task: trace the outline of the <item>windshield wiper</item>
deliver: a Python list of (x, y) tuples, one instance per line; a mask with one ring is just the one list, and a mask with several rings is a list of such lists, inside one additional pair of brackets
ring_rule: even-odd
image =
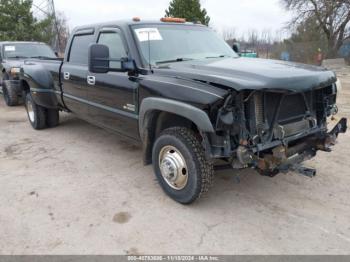
[(11, 57), (7, 57), (7, 59), (25, 59), (29, 57), (24, 56), (9, 56)]
[(156, 62), (157, 65), (160, 64), (172, 63), (179, 62), (190, 61), (195, 59), (189, 58), (178, 58), (176, 59), (170, 60), (160, 61)]
[(217, 56), (210, 56), (205, 58), (208, 59), (221, 58), (227, 57), (231, 57), (227, 55), (219, 55)]
[(34, 56), (29, 58), (37, 59), (41, 59), (52, 60), (56, 60), (60, 58), (55, 57), (57, 58), (52, 57), (42, 56)]

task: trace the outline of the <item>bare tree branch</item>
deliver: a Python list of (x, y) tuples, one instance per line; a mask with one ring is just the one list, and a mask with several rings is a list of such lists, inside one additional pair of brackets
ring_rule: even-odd
[(329, 56), (335, 55), (339, 49), (343, 44), (345, 40), (349, 39), (350, 35), (350, 0), (280, 0), (288, 10), (294, 11), (295, 15), (293, 19), (291, 20), (290, 25), (296, 28), (306, 23), (311, 19), (315, 19), (319, 27), (327, 38), (329, 47)]

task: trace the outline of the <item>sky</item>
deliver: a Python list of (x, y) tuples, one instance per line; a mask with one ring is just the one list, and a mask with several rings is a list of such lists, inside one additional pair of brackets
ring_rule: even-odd
[[(253, 29), (260, 31), (265, 30), (270, 30), (274, 32), (284, 27), (290, 16), (282, 7), (279, 0), (201, 0), (202, 7), (206, 8), (208, 14), (211, 18), (210, 26), (220, 32), (229, 28), (235, 28), (237, 37), (241, 36), (243, 33)], [(137, 16), (146, 19), (162, 18), (169, 4), (170, 0), (77, 0), (55, 0), (55, 5), (57, 10), (65, 13), (71, 30), (76, 26), (98, 22), (104, 22), (114, 20), (131, 18)], [(44, 0), (33, 0), (39, 6)]]

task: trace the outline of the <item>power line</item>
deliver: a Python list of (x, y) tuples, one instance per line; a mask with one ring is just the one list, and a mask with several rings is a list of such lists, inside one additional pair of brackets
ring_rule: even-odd
[(59, 31), (57, 18), (56, 13), (54, 2), (54, 0), (51, 0), (51, 7), (54, 20), (55, 27), (57, 35), (56, 40), (56, 45), (57, 49), (55, 50), (60, 50), (60, 33)]
[(38, 17), (39, 16), (41, 15), (46, 18), (47, 17), (51, 17), (53, 20), (53, 24), (55, 39), (53, 44), (54, 48), (58, 51), (60, 50), (60, 34), (58, 24), (55, 7), (54, 0), (44, 0), (39, 3), (40, 4), (34, 3), (32, 5), (34, 10), (33, 11), (34, 15)]
[(46, 9), (45, 11), (45, 7), (41, 7), (33, 3), (33, 7), (34, 7), (44, 14), (48, 16), (50, 15)]
[(47, 5), (47, 0), (42, 1), (40, 4), (38, 4), (39, 7), (43, 6), (41, 5), (46, 3)]

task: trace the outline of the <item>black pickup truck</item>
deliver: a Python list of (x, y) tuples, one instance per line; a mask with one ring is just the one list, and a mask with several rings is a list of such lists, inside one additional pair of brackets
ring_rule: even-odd
[(21, 67), (26, 59), (30, 58), (34, 58), (57, 59), (56, 55), (49, 46), (44, 43), (38, 42), (0, 42), (0, 86), (2, 86), (3, 95), (5, 101), (8, 106), (15, 106), (19, 104), (22, 97), (22, 92), (19, 79), (20, 75), (20, 71)]
[(119, 21), (76, 28), (73, 32), (66, 51), (64, 61), (45, 60), (27, 61), (22, 68), (22, 87), (26, 94), (26, 107), (31, 125), (36, 129), (57, 126), (60, 109), (68, 111), (91, 123), (116, 132), (143, 144), (144, 164), (153, 164), (156, 176), (161, 186), (170, 197), (183, 204), (192, 203), (210, 188), (217, 164), (234, 169), (252, 168), (269, 177), (292, 169), (311, 176), (315, 175), (315, 170), (301, 167), (300, 163), (315, 156), (318, 150), (329, 151), (339, 134), (347, 131), (347, 119), (340, 119), (329, 132), (327, 123), (337, 113), (336, 98), (337, 94), (336, 75), (324, 68), (272, 60), (241, 58), (212, 30), (200, 24), (187, 23), (180, 19), (166, 18), (159, 21), (143, 21), (136, 18), (129, 21)]

